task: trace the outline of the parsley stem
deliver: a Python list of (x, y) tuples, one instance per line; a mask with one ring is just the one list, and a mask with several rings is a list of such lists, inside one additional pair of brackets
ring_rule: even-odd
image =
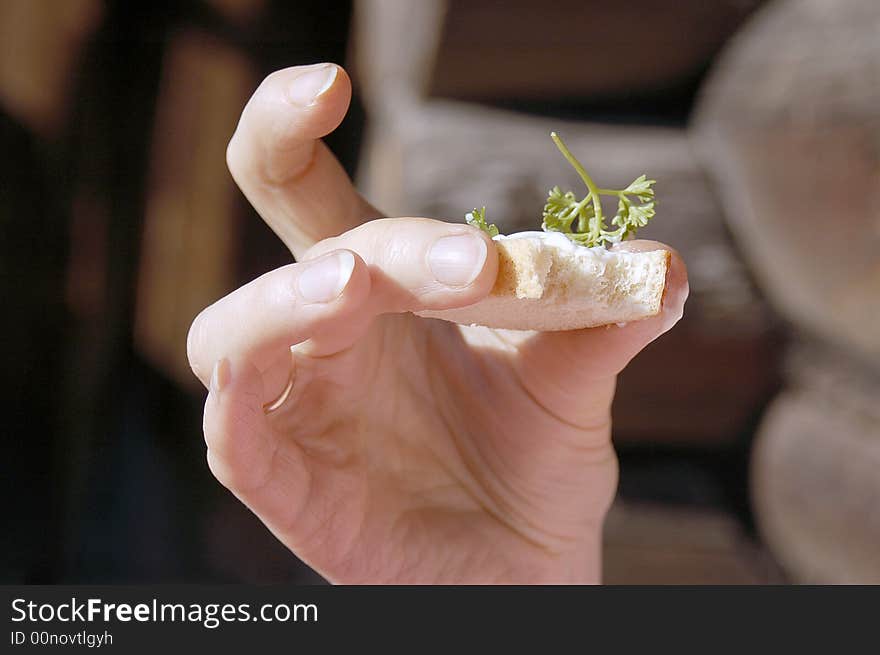
[(587, 187), (589, 193), (593, 198), (593, 203), (595, 210), (595, 215), (601, 225), (603, 218), (600, 199), (600, 191), (581, 164), (573, 155), (554, 131), (549, 134), (559, 150), (576, 171), (579, 175)]

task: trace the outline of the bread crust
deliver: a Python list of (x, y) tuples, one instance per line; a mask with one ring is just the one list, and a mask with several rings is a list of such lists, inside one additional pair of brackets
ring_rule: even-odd
[(492, 290), (486, 299), (462, 308), (416, 312), (420, 316), (496, 328), (549, 331), (570, 330), (639, 320), (657, 315), (661, 310), (671, 255), (668, 250), (636, 252), (577, 246), (560, 234), (535, 232), (494, 238), (498, 255), (498, 275)]

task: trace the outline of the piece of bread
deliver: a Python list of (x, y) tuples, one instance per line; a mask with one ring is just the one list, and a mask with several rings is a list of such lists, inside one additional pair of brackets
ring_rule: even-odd
[(549, 331), (568, 330), (633, 321), (656, 315), (660, 312), (670, 255), (668, 250), (640, 252), (612, 251), (603, 247), (589, 248), (577, 245), (561, 233), (523, 232), (494, 238), (497, 247), (499, 267), (496, 282), (489, 296), (477, 303), (461, 308), (417, 312), (419, 316), (438, 318), (458, 323), (510, 329)]

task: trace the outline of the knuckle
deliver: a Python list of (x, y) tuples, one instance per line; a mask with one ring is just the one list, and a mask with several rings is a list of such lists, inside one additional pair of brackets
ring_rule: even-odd
[(243, 465), (234, 458), (230, 457), (223, 447), (227, 436), (212, 432), (206, 432), (206, 442), (207, 446), (206, 459), (210, 473), (225, 487), (233, 491), (237, 491), (247, 484), (243, 474)]
[(283, 317), (290, 318), (297, 305), (298, 297), (295, 290), (299, 264), (288, 264), (258, 279), (250, 291), (248, 305), (254, 306), (259, 305), (266, 314), (275, 317)]
[(202, 360), (204, 348), (206, 341), (206, 323), (204, 309), (193, 321), (188, 332), (186, 345), (188, 361), (192, 370), (197, 377), (202, 378), (204, 373)]
[(261, 179), (273, 186), (280, 186), (292, 184), (305, 178), (313, 168), (317, 158), (317, 142), (313, 139), (304, 139), (295, 126), (285, 125), (272, 128), (268, 142), (273, 144), (266, 157), (261, 159), (258, 172)]
[(234, 179), (237, 179), (241, 168), (240, 163), (241, 163), (240, 146), (239, 147), (240, 139), (238, 129), (230, 139), (226, 149), (225, 156), (227, 167)]
[(214, 477), (224, 486), (232, 491), (242, 493), (257, 491), (267, 483), (271, 470), (271, 462), (267, 462), (259, 453), (249, 453), (253, 456), (242, 456), (230, 441), (234, 438), (234, 434), (225, 433), (211, 438), (206, 438), (208, 467)]
[(226, 488), (232, 490), (236, 488), (234, 482), (235, 476), (232, 472), (228, 463), (217, 454), (214, 450), (209, 447), (206, 454), (206, 459), (208, 467), (212, 475)]

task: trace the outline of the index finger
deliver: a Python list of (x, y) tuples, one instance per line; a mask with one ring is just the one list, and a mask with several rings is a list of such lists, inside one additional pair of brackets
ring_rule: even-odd
[(378, 214), (356, 191), (345, 171), (327, 147), (319, 139), (334, 130), (342, 122), (351, 98), (351, 81), (343, 69), (333, 64), (318, 64), (284, 69), (274, 72), (263, 81), (247, 104), (227, 149), (227, 163), (234, 180), (259, 214), (297, 257), (314, 243), (326, 237), (339, 234)]

